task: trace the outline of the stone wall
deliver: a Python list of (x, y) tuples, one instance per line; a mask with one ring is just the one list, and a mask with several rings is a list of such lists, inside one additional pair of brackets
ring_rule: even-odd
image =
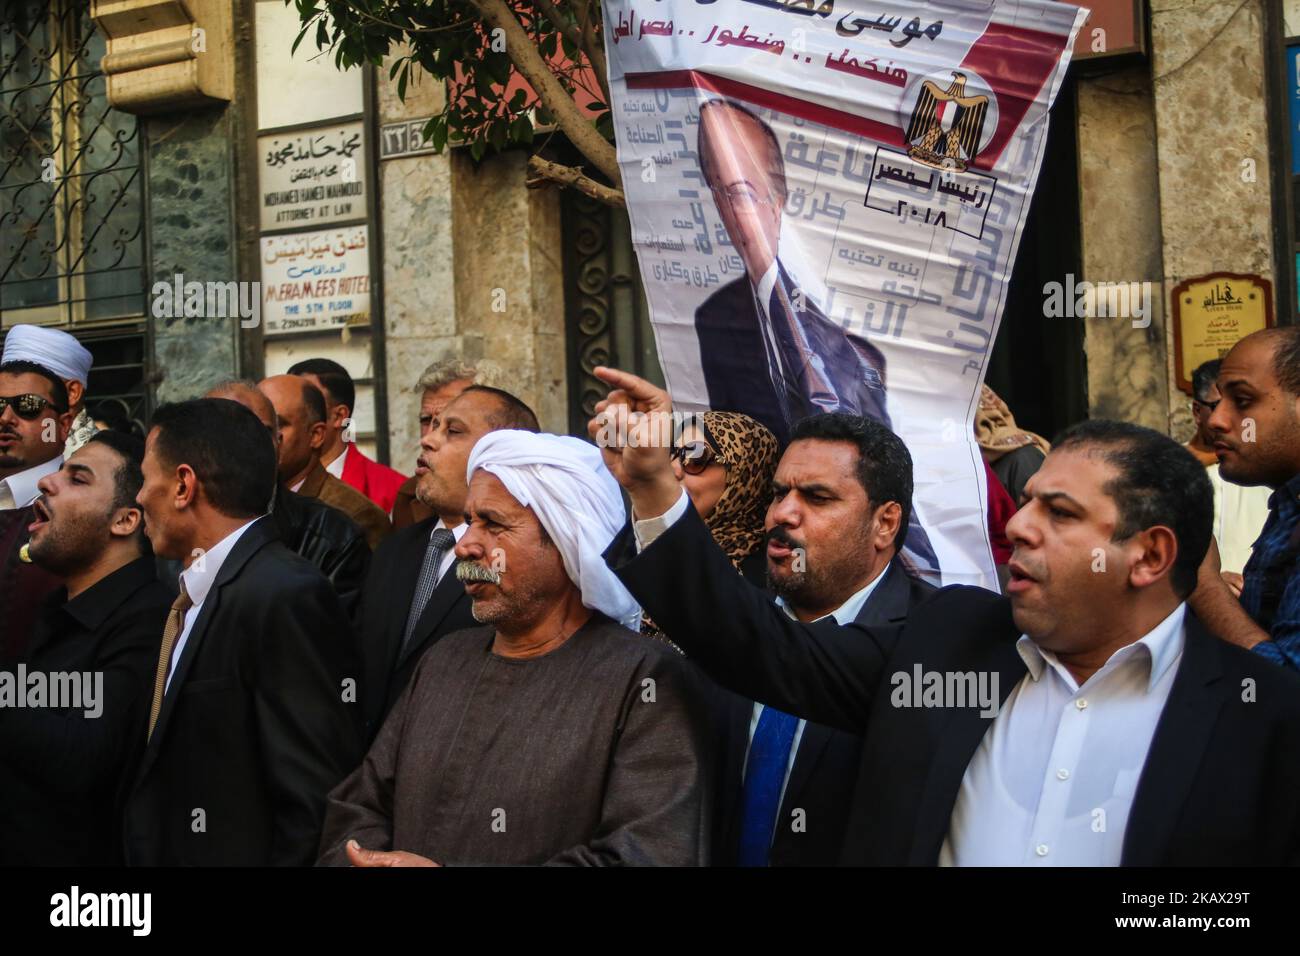
[[(161, 281), (170, 286), (178, 273), (187, 281), (227, 281), (237, 278), (232, 241), (232, 117), (228, 109), (215, 108), (182, 115), (172, 114), (148, 120), (148, 223), (151, 258), (148, 285)], [(238, 320), (229, 318), (153, 318), (155, 367), (162, 376), (156, 392), (159, 403), (195, 397), (222, 379), (234, 377), (238, 368)]]
[[(526, 189), (526, 153), (514, 151), (473, 163), (466, 151), (453, 149), (441, 155), (423, 155), (382, 161), (380, 170), (390, 451), (396, 467), (403, 468), (417, 447), (419, 395), (413, 387), (424, 367), (437, 360), (460, 359), (480, 366), (493, 383), (512, 391), (536, 410), (544, 429), (565, 431), (567, 411), (565, 379), (566, 364), (559, 197), (555, 191)], [(425, 117), (441, 109), (442, 87), (425, 76), (408, 87), (406, 102), (399, 101), (384, 69), (376, 71), (380, 123)]]
[(1273, 280), (1272, 213), (1267, 134), (1263, 4), (1270, 0), (1151, 0), (1151, 54), (1145, 63), (1113, 73), (1080, 79), (1079, 88), (1079, 144), (1084, 278), (1090, 281), (1151, 281), (1153, 313), (1151, 327), (1141, 330), (1118, 318), (1088, 318), (1086, 332), (1090, 416), (1122, 418), (1157, 428), (1185, 441), (1192, 432), (1189, 397), (1174, 385), (1173, 330), (1166, 318), (1169, 289), (1187, 277), (1214, 271), (1257, 273)]

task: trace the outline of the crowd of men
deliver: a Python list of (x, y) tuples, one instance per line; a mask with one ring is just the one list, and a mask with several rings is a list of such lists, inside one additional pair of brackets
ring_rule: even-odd
[[(1089, 420), (1067, 430), (1018, 477), (1004, 592), (922, 582), (900, 554), (911, 524), (914, 477), (907, 446), (885, 423), (828, 412), (794, 422), (761, 497), (750, 561), (738, 561), (712, 513), (753, 448), (700, 431), (655, 441), (673, 408), (668, 393), (624, 371), (597, 369), (610, 388), (584, 439), (544, 433), (530, 407), (467, 364), (436, 363), (419, 379), (421, 449), (412, 478), (367, 458), (353, 441), (354, 381), (338, 363), (314, 358), (261, 381), (231, 381), (156, 411), (141, 435), (94, 419), (86, 405), (92, 357), (71, 335), (20, 325), (6, 335), (0, 385), (0, 865), (1237, 865), (1300, 863), (1300, 427), (1300, 329), (1272, 329), (1249, 336), (1195, 378), (1197, 435), (1188, 446), (1134, 424)], [(687, 479), (687, 444), (721, 468), (713, 493)]]

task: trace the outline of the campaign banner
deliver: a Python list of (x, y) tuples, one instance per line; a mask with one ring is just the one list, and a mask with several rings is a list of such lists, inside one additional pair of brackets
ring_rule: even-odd
[(903, 560), (932, 581), (997, 586), (986, 524), (986, 477), (971, 426), (1021, 232), (1041, 163), (1051, 105), (1060, 87), (1086, 9), (1040, 0), (606, 0), (604, 24), (616, 142), (631, 225), (661, 362), (675, 404), (684, 411), (712, 408), (746, 412), (786, 440), (795, 421), (819, 411), (843, 411), (869, 416), (900, 434), (914, 458), (915, 495)]

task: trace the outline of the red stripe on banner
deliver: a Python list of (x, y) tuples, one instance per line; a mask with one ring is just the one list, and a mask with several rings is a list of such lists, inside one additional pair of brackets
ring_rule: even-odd
[[(1065, 36), (995, 22), (989, 24), (979, 41), (971, 47), (961, 66), (981, 76), (997, 94), (999, 121), (988, 146), (971, 165), (989, 171), (1001, 155), (1021, 121), (1054, 70), (1067, 40)], [(624, 78), (629, 89), (693, 88), (739, 99), (826, 126), (862, 136), (898, 148), (905, 147), (902, 127), (883, 123), (857, 115), (701, 71), (679, 70), (627, 74)]]
[(988, 147), (979, 154), (972, 165), (987, 170), (991, 169), (1003, 152), (1028, 110), (1055, 69), (1068, 37), (992, 21), (961, 64), (983, 78), (998, 96), (999, 122)]
[(629, 89), (694, 88), (724, 96), (733, 97), (826, 126), (868, 137), (893, 146), (901, 146), (903, 141), (901, 128), (883, 123), (733, 80), (697, 71), (664, 71), (658, 72), (627, 74), (625, 79)]

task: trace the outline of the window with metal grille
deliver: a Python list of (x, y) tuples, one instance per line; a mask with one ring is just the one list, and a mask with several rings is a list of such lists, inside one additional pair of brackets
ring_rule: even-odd
[(75, 326), (144, 315), (145, 302), (141, 138), (137, 117), (109, 108), (100, 64), (106, 45), (90, 16), (88, 0), (6, 0), (0, 7), (0, 322), (5, 328), (23, 322)]

